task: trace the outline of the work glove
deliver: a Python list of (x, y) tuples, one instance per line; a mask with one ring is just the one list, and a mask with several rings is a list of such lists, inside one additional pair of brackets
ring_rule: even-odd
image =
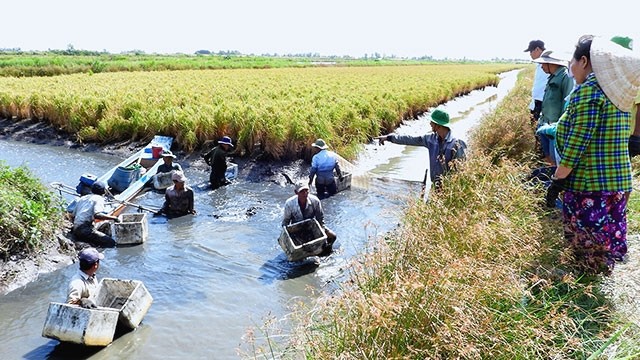
[(557, 123), (552, 123), (550, 124), (545, 124), (541, 126), (536, 130), (536, 134), (539, 135), (545, 135), (552, 139), (555, 138), (556, 133)]
[(629, 139), (629, 145), (628, 143), (629, 149), (629, 154), (631, 158), (635, 157), (636, 155), (640, 155), (640, 136), (636, 136), (632, 135)]
[(556, 201), (560, 193), (564, 190), (564, 185), (567, 179), (554, 179), (551, 183), (547, 190), (545, 199), (547, 207), (552, 208), (556, 207)]
[(385, 141), (389, 140), (388, 139), (388, 135), (382, 135), (384, 136), (379, 136), (375, 138), (378, 139), (379, 143), (379, 145), (384, 145)]
[(87, 298), (84, 298), (80, 299), (80, 305), (82, 308), (89, 309), (96, 309), (97, 307), (96, 305), (91, 299)]

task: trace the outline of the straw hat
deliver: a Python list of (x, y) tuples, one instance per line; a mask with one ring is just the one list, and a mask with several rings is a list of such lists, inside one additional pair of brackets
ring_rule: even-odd
[(636, 53), (621, 46), (607, 39), (598, 37), (594, 37), (592, 41), (590, 53), (593, 71), (599, 84), (609, 99), (619, 110), (627, 112), (631, 111), (634, 105), (634, 99), (638, 94), (640, 87), (640, 56)]

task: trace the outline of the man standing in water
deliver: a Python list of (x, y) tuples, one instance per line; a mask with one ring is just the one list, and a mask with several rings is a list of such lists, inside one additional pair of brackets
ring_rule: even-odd
[(308, 186), (312, 184), (315, 176), (315, 184), (317, 192), (317, 196), (322, 199), (337, 193), (337, 187), (334, 176), (334, 168), (337, 175), (342, 179), (342, 173), (339, 164), (337, 154), (328, 150), (328, 146), (323, 139), (318, 139), (311, 145), (314, 152), (311, 165)]
[(99, 268), (100, 260), (104, 259), (104, 255), (94, 248), (90, 247), (82, 250), (78, 255), (79, 261), (79, 270), (72, 278), (68, 286), (67, 299), (67, 303), (79, 305), (84, 308), (96, 308), (95, 299), (98, 285), (98, 281), (95, 275)]
[(158, 167), (157, 172), (158, 173), (168, 173), (175, 170), (176, 171), (183, 171), (179, 163), (173, 161), (177, 158), (176, 157), (171, 151), (165, 151), (162, 155), (163, 163)]
[(467, 146), (465, 142), (452, 136), (450, 125), (450, 119), (448, 113), (436, 108), (431, 114), (431, 120), (430, 122), (432, 133), (420, 136), (416, 136), (389, 134), (377, 137), (382, 146), (386, 140), (396, 144), (427, 147), (429, 151), (429, 165), (423, 181), (423, 187), (426, 186), (427, 176), (430, 175), (430, 179), (436, 188), (440, 188), (443, 175), (454, 168), (453, 160), (461, 160), (465, 159), (465, 150)]
[(196, 211), (194, 208), (194, 191), (188, 186), (186, 186), (186, 178), (182, 171), (175, 171), (171, 174), (174, 185), (168, 188), (165, 193), (165, 201), (162, 208), (157, 214), (163, 213), (169, 217), (177, 217), (189, 214), (195, 215)]
[(294, 189), (295, 195), (286, 200), (284, 210), (284, 215), (281, 225), (285, 226), (305, 220), (315, 218), (323, 228), (327, 237), (327, 243), (322, 254), (327, 254), (331, 252), (332, 246), (338, 236), (335, 233), (324, 225), (324, 215), (321, 203), (319, 198), (309, 193), (309, 187), (307, 183), (303, 182), (298, 182)]
[(218, 145), (206, 154), (204, 155), (204, 159), (207, 164), (211, 166), (210, 181), (211, 186), (214, 190), (222, 186), (224, 186), (230, 183), (226, 178), (225, 174), (227, 169), (227, 156), (231, 151), (234, 146), (230, 137), (224, 136), (218, 141)]

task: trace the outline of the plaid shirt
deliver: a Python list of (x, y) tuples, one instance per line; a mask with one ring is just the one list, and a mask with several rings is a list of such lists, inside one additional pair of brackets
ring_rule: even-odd
[(583, 83), (570, 96), (568, 107), (558, 122), (556, 135), (557, 143), (557, 149), (561, 158), (559, 165), (573, 169), (567, 180), (566, 187), (573, 191), (631, 191), (631, 166), (628, 149), (630, 113), (618, 110), (606, 96), (598, 84), (595, 76), (592, 72)]

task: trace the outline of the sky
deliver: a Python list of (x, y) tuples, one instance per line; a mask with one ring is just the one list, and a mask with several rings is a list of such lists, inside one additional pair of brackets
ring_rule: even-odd
[(192, 54), (198, 50), (220, 51), (235, 50), (245, 54), (282, 54), (317, 53), (321, 55), (347, 55), (359, 57), (376, 53), (387, 56), (487, 60), (498, 58), (531, 60), (524, 50), (531, 39), (545, 40), (547, 49), (570, 55), (577, 40), (583, 33), (603, 36), (624, 35), (640, 40), (639, 4), (633, 1), (605, 0), (564, 1), (560, 0), (523, 1), (519, 0), (424, 0), (420, 1), (400, 0), (381, 1), (377, 0), (226, 0), (182, 0), (178, 1), (156, 0), (7, 0), (2, 5), (2, 29), (0, 33), (0, 48), (18, 48), (25, 50), (68, 49), (106, 51), (116, 53), (133, 50), (164, 54), (181, 53)]

